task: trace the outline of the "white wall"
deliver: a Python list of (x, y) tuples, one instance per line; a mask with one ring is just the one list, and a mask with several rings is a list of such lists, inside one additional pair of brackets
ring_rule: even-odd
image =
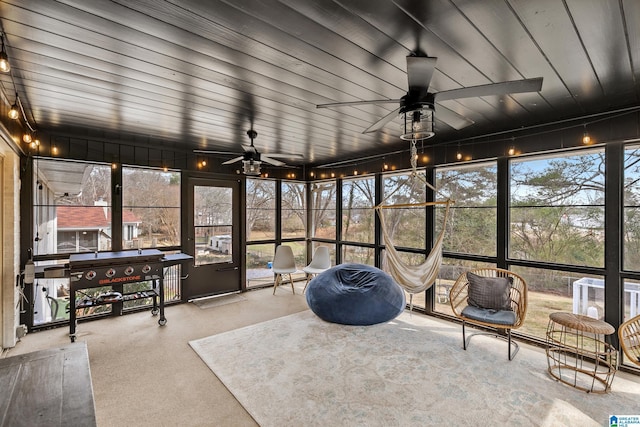
[(0, 136), (0, 238), (2, 242), (0, 246), (0, 336), (2, 348), (14, 347), (16, 343), (16, 329), (19, 323), (19, 290), (16, 286), (16, 278), (20, 271), (19, 259), (20, 255), (20, 169), (20, 159), (14, 148), (13, 142)]

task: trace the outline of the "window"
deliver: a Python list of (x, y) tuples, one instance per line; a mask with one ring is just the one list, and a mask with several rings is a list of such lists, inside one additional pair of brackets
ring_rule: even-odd
[(274, 274), (271, 269), (275, 251), (275, 244), (271, 243), (263, 243), (259, 244), (247, 244), (246, 249), (246, 272), (247, 288), (268, 284), (272, 284), (274, 279)]
[(282, 225), (282, 238), (306, 238), (306, 192), (304, 183), (298, 183), (282, 182), (282, 189), (281, 217)]
[[(395, 247), (401, 247), (425, 249), (426, 207), (415, 207), (384, 209), (382, 213), (384, 217), (386, 231), (393, 241)], [(422, 203), (426, 201), (426, 186), (420, 178), (412, 178), (410, 173), (383, 175), (383, 204), (392, 205)]]
[(604, 152), (600, 150), (590, 150), (579, 154), (562, 153), (551, 156), (511, 161), (510, 208), (510, 228), (509, 257), (516, 259), (531, 260), (583, 266), (604, 267)]
[(312, 217), (312, 224), (313, 224), (311, 236), (316, 238), (329, 239), (336, 239), (336, 181), (313, 182), (311, 189)]
[(112, 236), (111, 221), (112, 217), (111, 202), (111, 169), (109, 165), (37, 158), (34, 162), (34, 255), (45, 255), (61, 253), (86, 252), (112, 250)]
[[(495, 162), (441, 168), (436, 169), (436, 187), (439, 193), (455, 201), (450, 210), (443, 242), (443, 250), (452, 252), (490, 256), (495, 256), (497, 252), (496, 240), (497, 220), (497, 166)], [(438, 206), (436, 210), (436, 233), (440, 232), (443, 223), (444, 207)]]
[(276, 238), (275, 234), (276, 214), (276, 182), (269, 180), (248, 178), (246, 181), (246, 217), (247, 241), (272, 240)]
[(624, 202), (623, 213), (624, 217), (623, 226), (623, 264), (625, 270), (634, 271), (640, 271), (640, 146), (634, 145), (625, 147), (624, 158), (624, 185), (623, 192)]
[(371, 178), (364, 178), (344, 179), (342, 187), (342, 206), (343, 210), (342, 231), (342, 240), (345, 241), (365, 243), (374, 243), (374, 216), (375, 190), (374, 184), (375, 180), (372, 176)]
[(176, 172), (165, 172), (160, 170), (126, 167), (122, 167), (122, 187), (123, 209), (122, 215), (123, 229), (122, 249), (167, 247), (180, 245), (180, 174)]
[(509, 269), (522, 276), (526, 281), (528, 290), (527, 317), (525, 323), (518, 331), (542, 339), (546, 338), (546, 328), (548, 324), (549, 314), (560, 311), (585, 315), (600, 319), (604, 318), (604, 280), (602, 276), (587, 275), (567, 271), (537, 268), (531, 268), (514, 266)]

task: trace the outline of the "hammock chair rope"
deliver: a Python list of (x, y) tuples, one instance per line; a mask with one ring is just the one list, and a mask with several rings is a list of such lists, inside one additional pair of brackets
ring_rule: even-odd
[[(423, 292), (433, 284), (437, 278), (442, 260), (442, 248), (450, 207), (453, 201), (447, 197), (447, 201), (441, 201), (388, 205), (380, 204), (374, 207), (380, 219), (381, 228), (385, 245), (387, 271), (396, 281), (402, 287), (410, 294), (412, 308), (412, 294)], [(417, 265), (411, 265), (404, 262), (395, 248), (393, 242), (386, 229), (385, 220), (382, 210), (388, 208), (401, 208), (435, 206), (433, 205), (446, 205), (442, 228), (436, 239), (430, 252), (424, 261)], [(417, 178), (434, 191), (440, 193), (417, 172), (417, 157), (415, 141), (412, 141), (411, 154), (412, 178)]]

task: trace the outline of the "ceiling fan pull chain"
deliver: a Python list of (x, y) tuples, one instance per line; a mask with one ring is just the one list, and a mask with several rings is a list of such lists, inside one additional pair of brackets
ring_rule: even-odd
[(417, 157), (418, 157), (417, 153), (416, 140), (412, 138), (411, 142), (410, 155), (410, 161), (412, 169), (412, 173), (414, 176), (417, 175)]

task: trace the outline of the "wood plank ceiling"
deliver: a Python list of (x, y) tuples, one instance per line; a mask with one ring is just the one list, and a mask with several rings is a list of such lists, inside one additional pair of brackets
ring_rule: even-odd
[(1, 0), (0, 16), (13, 77), (0, 76), (8, 104), (14, 103), (16, 90), (29, 116), (42, 131), (73, 133), (88, 128), (129, 136), (158, 138), (185, 148), (241, 152), (251, 125), (259, 133), (254, 143), (263, 153), (300, 153), (305, 159), (287, 161), (292, 164), (321, 164), (406, 148), (408, 143), (400, 140), (400, 120), (394, 120), (377, 133), (363, 134), (363, 130), (398, 106), (391, 104), (354, 106), (317, 109), (315, 104), (399, 97), (407, 93), (406, 56), (417, 50), (439, 59), (429, 88), (432, 92), (525, 78), (544, 77), (542, 92), (443, 101), (440, 105), (472, 120), (476, 123), (458, 131), (437, 120), (435, 137), (427, 142), (437, 144), (462, 138), (637, 105), (640, 98), (640, 2), (633, 0), (314, 0), (200, 0)]

